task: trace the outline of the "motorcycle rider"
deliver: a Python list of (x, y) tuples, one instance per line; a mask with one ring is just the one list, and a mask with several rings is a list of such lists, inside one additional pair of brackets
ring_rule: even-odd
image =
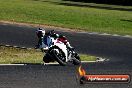
[[(66, 45), (68, 49), (72, 50), (73, 48), (68, 41), (65, 36), (61, 35), (58, 34), (54, 32), (54, 30), (47, 32), (45, 32), (45, 30), (41, 28), (39, 28), (36, 33), (37, 33), (38, 39), (39, 37), (38, 45), (42, 45), (42, 43), (43, 41), (45, 45), (44, 50), (48, 50), (48, 47), (50, 47), (50, 44), (51, 40), (47, 38), (52, 37), (55, 39), (59, 38), (57, 39), (62, 42)], [(40, 34), (39, 35), (39, 33), (40, 33)]]
[(38, 43), (35, 48), (38, 48), (42, 45), (44, 36), (45, 34), (45, 30), (41, 29), (43, 28), (38, 28), (40, 29), (37, 29), (36, 34), (38, 38)]

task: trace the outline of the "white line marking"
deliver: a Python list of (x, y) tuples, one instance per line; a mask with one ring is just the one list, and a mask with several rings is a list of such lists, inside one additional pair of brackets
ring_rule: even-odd
[[(24, 66), (28, 64), (26, 64), (0, 64), (0, 66)], [(58, 65), (60, 63), (44, 63), (44, 65)], [(81, 63), (90, 63), (95, 62), (97, 61), (81, 61)], [(41, 63), (40, 65), (42, 65)]]
[(126, 35), (122, 37), (128, 38), (132, 38), (132, 36), (128, 35)]
[(104, 33), (92, 32), (76, 32), (79, 33), (92, 35), (100, 35), (109, 36), (107, 35), (111, 36), (122, 37), (128, 38), (132, 38), (132, 36), (130, 35), (126, 35), (124, 36), (116, 34), (112, 34)]
[(25, 64), (0, 64), (0, 66), (23, 66), (27, 64)]
[(119, 36), (121, 35), (115, 34), (111, 35), (114, 36)]
[(59, 65), (59, 63), (44, 63), (44, 65)]
[(92, 32), (94, 33), (87, 33), (93, 35), (97, 35), (99, 33), (94, 32), (96, 33)]
[(108, 36), (112, 34), (102, 33), (104, 34), (98, 34), (101, 35)]
[(7, 47), (12, 46), (10, 45), (4, 45)]
[(13, 46), (14, 48), (18, 48), (18, 46)]
[(25, 47), (20, 47), (20, 48), (24, 49), (28, 49)]
[[(56, 62), (54, 63), (44, 63), (44, 65), (58, 65), (60, 64)], [(81, 63), (93, 63), (98, 61), (81, 61)]]

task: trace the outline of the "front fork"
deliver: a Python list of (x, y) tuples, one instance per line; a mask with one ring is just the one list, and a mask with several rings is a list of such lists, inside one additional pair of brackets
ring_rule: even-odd
[(68, 62), (72, 62), (74, 58), (75, 59), (74, 57), (75, 53), (75, 51), (73, 50), (67, 50), (68, 52)]

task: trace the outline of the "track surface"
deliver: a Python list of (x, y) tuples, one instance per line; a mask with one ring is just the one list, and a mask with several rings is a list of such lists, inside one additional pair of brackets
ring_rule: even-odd
[[(89, 84), (81, 86), (77, 83), (76, 78), (77, 67), (73, 66), (68, 66), (64, 67), (56, 65), (45, 66), (43, 65), (28, 65), (26, 66), (0, 66), (0, 88), (128, 88), (128, 85), (129, 84)], [(62, 32), (58, 31), (56, 32), (61, 33), (67, 36), (72, 45), (76, 48), (76, 50), (80, 53), (92, 54), (93, 55), (105, 57), (110, 59), (110, 62), (96, 63), (90, 63), (82, 64), (84, 68), (87, 72), (89, 74), (107, 74), (105, 73), (112, 74), (128, 74), (132, 75), (132, 67), (131, 63), (132, 59), (131, 60), (132, 50), (132, 39), (128, 38), (121, 37), (117, 37), (98, 35), (91, 35), (84, 33), (77, 33), (71, 32), (73, 33), (66, 32)], [(37, 28), (28, 27), (24, 27), (12, 25), (0, 25), (0, 43), (3, 44), (8, 44), (13, 45), (30, 47), (34, 47), (37, 42), (35, 34), (35, 30), (33, 30)], [(129, 88), (132, 88), (131, 85)]]
[[(64, 67), (56, 65), (57, 66), (51, 66), (33, 65), (29, 65), (25, 66), (1, 66), (0, 69), (0, 88), (132, 88), (127, 86), (132, 85), (130, 84), (94, 84), (87, 84), (81, 85), (79, 84), (76, 76), (77, 74), (77, 67), (73, 66), (66, 66)], [(87, 74), (121, 74), (125, 74), (132, 73), (132, 71), (126, 67), (125, 68), (113, 67), (105, 67), (108, 65), (104, 64), (94, 63), (92, 64), (83, 64), (83, 66), (86, 70), (87, 68)], [(106, 66), (103, 68), (102, 70), (102, 66)]]
[[(69, 40), (71, 44), (72, 45), (74, 46), (76, 50), (80, 53), (90, 54), (94, 55), (108, 58), (115, 61), (116, 60), (132, 61), (131, 57), (132, 53), (132, 39), (128, 38), (120, 37), (109, 36), (97, 35), (92, 35), (85, 33), (81, 33), (69, 32), (55, 31), (58, 33), (65, 35)], [(21, 46), (30, 47), (34, 47), (37, 43), (37, 38), (35, 34), (35, 29), (38, 29), (36, 28), (29, 27), (23, 26), (25, 27), (20, 26), (10, 25), (2, 25), (1, 23), (0, 28), (0, 44), (7, 44)], [(52, 29), (46, 29), (47, 31), (50, 30), (54, 30)]]

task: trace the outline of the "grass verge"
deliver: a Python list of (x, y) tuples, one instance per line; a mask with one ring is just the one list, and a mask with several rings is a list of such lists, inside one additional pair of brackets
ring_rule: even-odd
[(61, 0), (0, 0), (0, 20), (12, 21), (19, 22), (27, 23), (42, 24), (57, 26), (62, 27), (77, 29), (80, 29), (85, 31), (94, 32), (102, 32), (114, 34), (128, 35), (132, 35), (132, 6), (123, 6), (107, 5), (103, 4), (85, 3), (78, 3)]
[[(43, 60), (42, 59), (44, 54), (41, 52), (34, 49), (27, 50), (23, 49), (16, 48), (10, 47), (8, 47), (0, 46), (0, 64), (6, 64), (21, 63), (31, 63), (38, 64), (43, 63)], [(97, 59), (93, 56), (85, 55), (80, 55), (81, 59), (87, 61), (94, 61)]]

